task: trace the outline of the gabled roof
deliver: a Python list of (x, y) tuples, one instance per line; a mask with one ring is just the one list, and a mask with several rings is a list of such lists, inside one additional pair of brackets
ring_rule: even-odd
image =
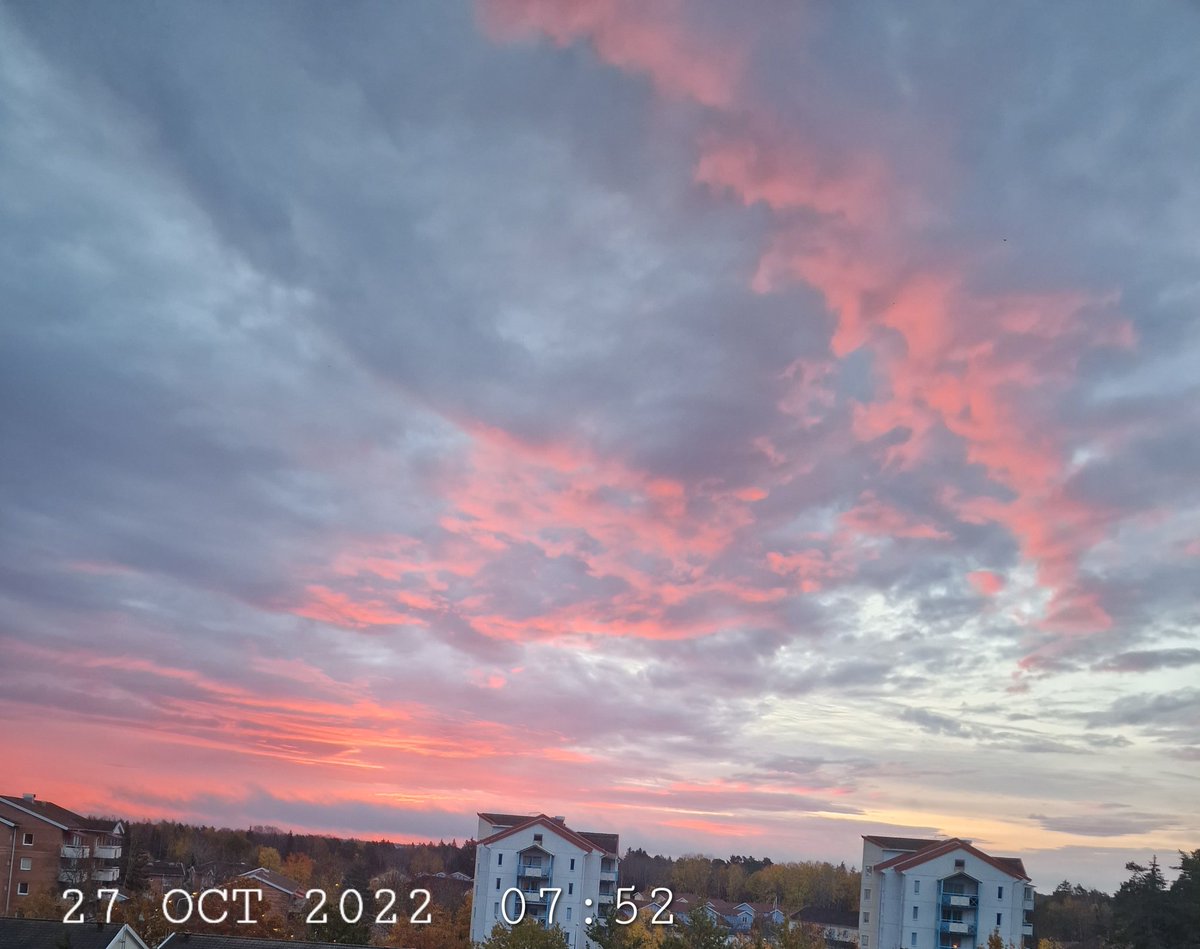
[(0, 795), (0, 799), (12, 807), (64, 830), (71, 829), (84, 829), (87, 825), (87, 819), (78, 814), (50, 802), (13, 795)]
[(935, 839), (903, 837), (893, 836), (863, 835), (863, 839), (872, 843), (886, 850), (899, 850), (913, 852), (939, 842)]
[(605, 854), (618, 855), (619, 845), (619, 834), (588, 832), (580, 831), (580, 835), (586, 838), (590, 841)]
[(84, 829), (100, 832), (119, 834), (124, 834), (124, 826), (121, 820), (114, 818), (84, 818), (80, 827)]
[(299, 894), (303, 889), (301, 884), (294, 880), (274, 871), (262, 867), (240, 874), (240, 877), (254, 879), (290, 895)]
[(1004, 873), (1017, 879), (1029, 880), (1020, 858), (997, 858), (985, 853), (967, 842), (957, 838), (947, 840), (935, 842), (931, 845), (913, 853), (902, 854), (876, 866), (877, 870), (893, 869), (902, 872), (952, 852), (962, 850), (980, 859)]
[[(598, 849), (594, 843), (583, 836), (567, 827), (564, 823), (556, 821), (548, 816), (542, 814), (531, 818), (525, 818), (522, 823), (507, 827), (490, 836), (479, 841), (479, 845), (488, 845), (502, 839), (539, 824), (575, 844), (589, 853)], [(479, 815), (487, 820), (487, 815)]]
[(125, 925), (88, 923), (84, 924), (65, 924), (58, 920), (48, 920), (0, 917), (0, 949), (39, 949), (67, 944), (65, 940), (69, 938), (70, 949), (109, 949), (115, 945), (121, 949), (123, 936), (124, 949), (150, 949), (131, 928)]
[(479, 813), (478, 816), (495, 826), (504, 827), (511, 827), (527, 822), (533, 815), (517, 815), (493, 813)]

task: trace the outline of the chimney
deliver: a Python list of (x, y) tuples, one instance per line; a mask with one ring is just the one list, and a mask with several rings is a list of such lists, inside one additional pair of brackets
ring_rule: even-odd
[(27, 802), (33, 802), (36, 797), (35, 793), (27, 792), (23, 794), (23, 799)]
[(565, 816), (554, 816), (552, 819), (554, 822), (565, 825)]

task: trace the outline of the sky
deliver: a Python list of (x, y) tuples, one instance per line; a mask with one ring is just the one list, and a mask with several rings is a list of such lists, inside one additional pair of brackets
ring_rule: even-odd
[(554, 814), (652, 851), (860, 861), (862, 834), (956, 835), (1024, 861), (1042, 890), (1065, 878), (1111, 890), (1130, 861), (1200, 846), (1200, 188), (1200, 7), (1186, 2), (943, 3), (415, 0), (406, 3), (8, 4), (0, 8), (0, 694), (6, 793), (33, 792), (79, 811), (244, 826), (254, 823), (402, 840), (470, 837), (478, 810)]

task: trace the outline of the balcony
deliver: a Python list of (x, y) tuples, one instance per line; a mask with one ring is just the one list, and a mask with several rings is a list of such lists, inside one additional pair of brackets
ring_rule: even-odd
[(97, 845), (94, 849), (95, 856), (99, 859), (112, 860), (119, 859), (122, 854), (122, 847), (118, 845)]
[(550, 875), (550, 866), (524, 864), (519, 866), (518, 873), (518, 877), (526, 877), (536, 879), (548, 879)]
[(1033, 936), (1033, 924), (1030, 922), (1026, 922), (1022, 924), (1022, 934), (1024, 935)]
[(99, 882), (115, 882), (119, 879), (120, 869), (115, 867), (97, 869), (92, 872), (92, 880)]
[(939, 921), (939, 928), (941, 932), (949, 933), (959, 935), (975, 935), (976, 928), (974, 924), (960, 921), (947, 920), (943, 919)]
[(90, 848), (86, 846), (63, 845), (60, 850), (61, 857), (67, 859), (87, 859), (90, 855)]
[(608, 881), (615, 882), (618, 877), (618, 873), (616, 869), (608, 870), (601, 869), (599, 876), (600, 881)]
[(972, 908), (976, 906), (978, 901), (977, 896), (966, 894), (943, 892), (941, 895), (941, 905), (962, 908)]
[(58, 882), (80, 885), (88, 879), (89, 874), (87, 870), (81, 868), (79, 869), (60, 869), (58, 876)]

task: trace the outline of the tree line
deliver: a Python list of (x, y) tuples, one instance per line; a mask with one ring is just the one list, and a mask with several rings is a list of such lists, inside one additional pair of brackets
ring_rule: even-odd
[(1039, 949), (1200, 949), (1200, 848), (1191, 852), (1180, 851), (1176, 879), (1168, 885), (1156, 856), (1148, 864), (1128, 863), (1125, 869), (1131, 874), (1113, 896), (1064, 881), (1049, 895), (1039, 896), (1035, 905), (1034, 924), (1039, 940)]

